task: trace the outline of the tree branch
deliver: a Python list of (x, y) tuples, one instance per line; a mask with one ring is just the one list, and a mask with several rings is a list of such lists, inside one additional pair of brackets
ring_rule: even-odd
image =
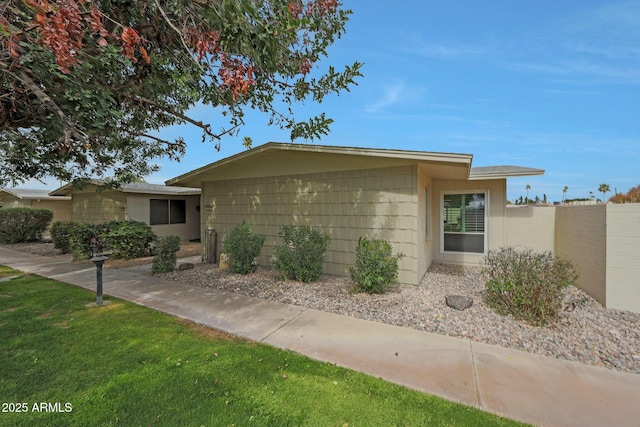
[(131, 135), (146, 138), (151, 139), (162, 144), (164, 144), (178, 151), (183, 155), (185, 151), (185, 144), (180, 142), (172, 142), (152, 135), (145, 133), (131, 133)]
[(72, 148), (71, 138), (74, 137), (84, 144), (87, 138), (85, 134), (78, 130), (76, 125), (60, 108), (27, 74), (24, 70), (18, 69), (14, 72), (2, 69), (7, 73), (14, 78), (19, 81), (38, 98), (47, 109), (58, 117), (64, 129), (64, 145), (70, 152)]
[(187, 54), (196, 64), (200, 69), (200, 70), (204, 72), (204, 68), (202, 66), (193, 56), (189, 47), (186, 43), (180, 31), (173, 23), (168, 17), (163, 9), (160, 4), (158, 0), (155, 0), (155, 3), (161, 14), (164, 19), (168, 24), (177, 34), (179, 39)]
[(179, 118), (200, 128), (209, 136), (216, 139), (220, 139), (220, 137), (212, 132), (210, 128), (210, 125), (206, 124), (201, 121), (197, 121), (183, 114), (176, 111), (170, 109), (150, 99), (143, 97), (136, 97), (137, 100), (153, 106), (163, 111)]
[[(143, 97), (136, 97), (137, 100), (153, 106), (165, 112), (181, 119), (202, 129), (205, 133), (205, 134), (214, 139), (220, 140), (222, 136), (223, 136), (232, 132), (240, 126), (240, 124), (237, 124), (217, 134), (213, 133), (211, 130), (211, 125), (203, 123), (202, 121), (196, 121), (190, 117), (176, 111), (170, 109), (147, 98)], [(215, 146), (219, 151), (219, 143)]]

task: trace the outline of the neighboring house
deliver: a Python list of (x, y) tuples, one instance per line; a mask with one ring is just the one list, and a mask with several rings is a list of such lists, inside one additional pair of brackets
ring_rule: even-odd
[(5, 208), (10, 207), (30, 207), (35, 208), (48, 209), (53, 212), (53, 218), (52, 222), (57, 221), (69, 220), (71, 217), (71, 198), (63, 196), (51, 196), (48, 190), (22, 189), (18, 188), (5, 188), (0, 190), (0, 206)]
[(200, 188), (189, 188), (169, 187), (162, 185), (139, 183), (123, 184), (120, 188), (103, 190), (98, 187), (105, 182), (95, 180), (82, 188), (77, 188), (72, 184), (68, 184), (52, 192), (51, 195), (71, 196), (71, 220), (77, 222), (83, 222), (96, 224), (113, 220), (123, 221), (128, 220), (142, 221), (150, 225), (154, 232), (159, 236), (176, 235), (183, 241), (195, 240), (200, 238)]
[(355, 261), (355, 249), (360, 236), (389, 240), (396, 251), (406, 255), (400, 260), (399, 283), (417, 285), (433, 261), (462, 264), (477, 264), (489, 250), (506, 245), (506, 179), (515, 176), (542, 175), (544, 170), (511, 166), (471, 168), (472, 155), (463, 154), (274, 143), (269, 143), (208, 165), (167, 181), (166, 185), (202, 188), (201, 230), (216, 229), (220, 243), (235, 226), (246, 220), (256, 233), (266, 234), (267, 239), (259, 260), (260, 264), (270, 264), (274, 246), (280, 242), (279, 232), (284, 224), (305, 224), (327, 232), (331, 238), (324, 269), (324, 273), (345, 276)]

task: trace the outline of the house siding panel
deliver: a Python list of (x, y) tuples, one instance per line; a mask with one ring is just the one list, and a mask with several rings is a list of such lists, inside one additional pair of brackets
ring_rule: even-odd
[(359, 236), (389, 240), (395, 251), (406, 254), (399, 264), (399, 283), (414, 285), (418, 283), (418, 228), (417, 165), (258, 178), (247, 178), (203, 183), (202, 203), (203, 209), (203, 230), (216, 229), (220, 245), (234, 226), (245, 220), (252, 225), (254, 232), (265, 234), (267, 238), (259, 260), (260, 265), (270, 265), (274, 246), (281, 241), (278, 234), (282, 226), (290, 224), (297, 225), (305, 224), (327, 232), (332, 237), (324, 268), (326, 274), (347, 276), (355, 261), (355, 249)]
[(20, 198), (14, 196), (8, 195), (4, 195), (2, 201), (2, 207), (8, 208), (11, 207), (30, 207), (31, 205), (31, 200), (20, 199)]
[(127, 204), (126, 195), (118, 191), (107, 191), (97, 192), (93, 189), (89, 190), (79, 191), (73, 195), (71, 217), (72, 221), (97, 224), (113, 220), (123, 221), (128, 219), (126, 209)]

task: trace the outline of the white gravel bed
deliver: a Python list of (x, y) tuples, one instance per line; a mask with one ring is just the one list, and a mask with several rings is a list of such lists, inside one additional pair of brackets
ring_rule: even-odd
[[(565, 309), (556, 323), (543, 327), (537, 327), (497, 314), (485, 304), (482, 297), (484, 286), (478, 269), (439, 264), (431, 267), (419, 286), (395, 286), (385, 295), (353, 294), (353, 281), (348, 278), (323, 276), (317, 282), (309, 284), (278, 280), (279, 273), (262, 267), (255, 273), (244, 276), (221, 271), (213, 264), (199, 264), (194, 269), (163, 274), (159, 277), (191, 285), (220, 289), (236, 293), (369, 320), (482, 342), (587, 364), (640, 374), (640, 314), (623, 311), (607, 309), (579, 289), (572, 287), (565, 292)], [(473, 297), (474, 302), (470, 308), (460, 311), (445, 305), (446, 295), (461, 295)]]

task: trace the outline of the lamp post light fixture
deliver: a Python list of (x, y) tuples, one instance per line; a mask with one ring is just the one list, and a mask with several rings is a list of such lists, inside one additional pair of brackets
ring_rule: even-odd
[(97, 291), (96, 296), (96, 305), (102, 305), (103, 277), (102, 272), (104, 263), (108, 258), (101, 253), (97, 253), (91, 260), (96, 266)]

